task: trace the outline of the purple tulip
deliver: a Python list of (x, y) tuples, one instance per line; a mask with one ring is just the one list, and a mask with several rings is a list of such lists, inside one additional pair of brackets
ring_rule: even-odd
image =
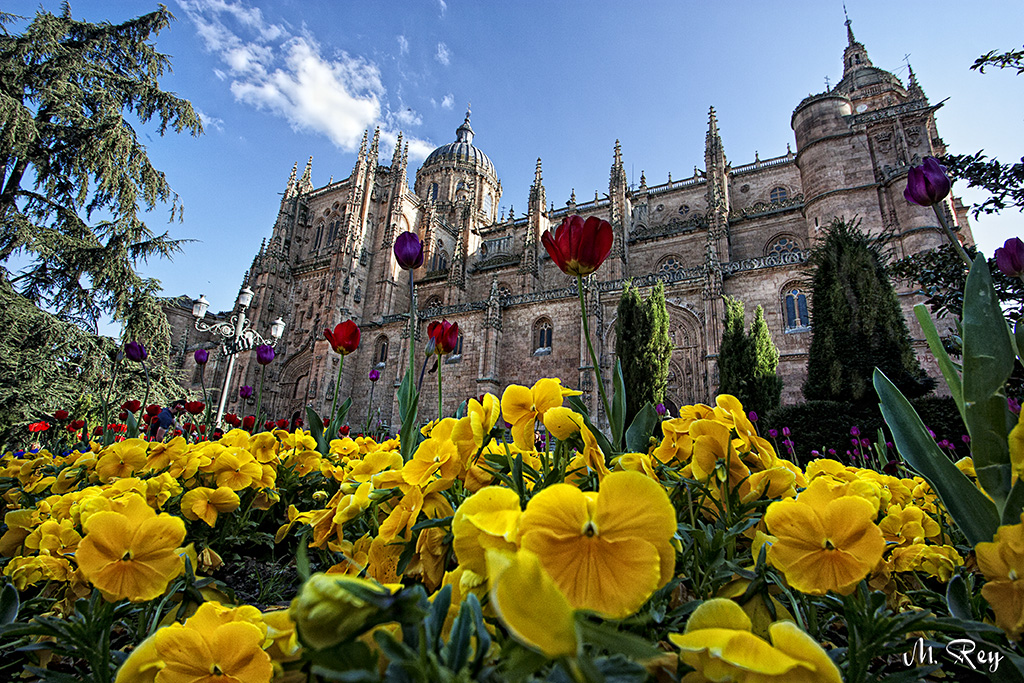
[(782, 432), (783, 436), (787, 437), (790, 436), (790, 431), (788, 427), (783, 427)]
[(208, 362), (209, 354), (207, 350), (203, 349), (197, 349), (194, 354), (196, 364), (200, 365), (204, 365)]
[(254, 390), (252, 386), (244, 385), (239, 388), (239, 397), (242, 399), (246, 399), (250, 398), (253, 394)]
[(752, 411), (751, 410), (748, 414), (748, 418), (752, 423), (756, 423), (758, 420), (758, 416), (756, 412)]
[(133, 341), (126, 344), (124, 348), (125, 357), (135, 362), (142, 362), (148, 357), (148, 353), (145, 347), (140, 342)]
[(379, 380), (380, 374), (378, 370), (372, 369), (369, 373), (369, 379), (371, 382), (375, 382)]
[(850, 428), (850, 435), (855, 436), (859, 437), (860, 436), (860, 432), (859, 427), (855, 426), (854, 426)]
[(1024, 243), (1019, 238), (1015, 237), (1005, 241), (1003, 247), (995, 249), (995, 257), (997, 265), (1000, 271), (1010, 277), (1021, 277), (1024, 273)]
[(907, 186), (904, 194), (907, 201), (920, 206), (931, 206), (941, 201), (949, 194), (951, 185), (950, 181), (946, 174), (946, 168), (940, 165), (934, 157), (925, 157), (923, 165), (909, 169)]
[(399, 235), (396, 240), (394, 246), (394, 252), (397, 260), (401, 268), (405, 270), (410, 270), (422, 266), (424, 258), (424, 247), (416, 233), (407, 231)]
[(256, 350), (256, 358), (258, 363), (264, 366), (273, 361), (275, 354), (273, 347), (269, 345), (259, 345)]
[(774, 429), (769, 429), (768, 431), (770, 438), (776, 438), (778, 435), (778, 431)]
[(658, 403), (655, 407), (656, 413), (660, 416), (664, 416), (667, 412), (667, 410), (663, 403)]

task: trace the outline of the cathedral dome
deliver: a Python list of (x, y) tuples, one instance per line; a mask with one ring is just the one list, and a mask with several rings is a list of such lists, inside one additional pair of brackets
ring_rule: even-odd
[(465, 163), (475, 166), (481, 171), (492, 176), (496, 175), (494, 165), (484, 152), (472, 144), (474, 133), (470, 124), (470, 115), (468, 111), (464, 122), (456, 131), (457, 141), (440, 146), (428, 155), (420, 170), (425, 170), (431, 167), (441, 165), (446, 162)]

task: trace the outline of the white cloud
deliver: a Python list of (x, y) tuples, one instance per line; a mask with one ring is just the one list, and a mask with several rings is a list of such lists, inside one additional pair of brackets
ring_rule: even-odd
[(451, 93), (447, 93), (443, 98), (441, 102), (441, 107), (447, 109), (452, 109), (454, 102), (454, 95)]
[(210, 115), (198, 109), (195, 110), (201, 120), (204, 128), (220, 131), (224, 131), (224, 123), (223, 119)]
[(422, 118), (414, 111), (410, 108), (407, 107), (392, 114), (392, 118), (400, 127), (407, 128), (413, 126), (417, 126), (422, 124)]
[(447, 7), (447, 3), (443, 0), (438, 0), (440, 9), (442, 16), (446, 13)]
[(445, 66), (450, 65), (451, 56), (451, 52), (444, 42), (439, 42), (437, 46), (435, 57), (438, 62)]
[(409, 54), (409, 42), (407, 38), (403, 35), (399, 35), (397, 38), (400, 54)]

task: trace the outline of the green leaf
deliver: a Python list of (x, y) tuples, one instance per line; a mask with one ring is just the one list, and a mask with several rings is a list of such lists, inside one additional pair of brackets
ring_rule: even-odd
[(619, 630), (607, 623), (598, 623), (591, 621), (585, 613), (577, 612), (575, 616), (577, 631), (582, 638), (583, 642), (594, 645), (613, 654), (623, 654), (631, 659), (643, 661), (657, 658), (664, 653), (646, 639), (625, 631)]
[(323, 421), (317, 412), (310, 406), (306, 406), (306, 413), (307, 420), (311, 434), (317, 443), (317, 450), (322, 456), (326, 456), (329, 452), (329, 445), (325, 438)]
[(139, 425), (133, 412), (128, 412), (125, 421), (127, 429), (126, 432), (126, 438), (138, 438), (139, 434)]
[(962, 575), (958, 574), (952, 577), (947, 585), (946, 596), (946, 600), (952, 616), (962, 620), (973, 620), (974, 616), (970, 604), (970, 596), (968, 592), (966, 583)]
[[(1021, 353), (1021, 349), (1024, 349), (1024, 321), (1018, 320), (1014, 329), (1014, 340), (1016, 348), (1019, 360)], [(1020, 361), (1024, 364), (1024, 359)]]
[(474, 616), (471, 609), (467, 608), (467, 601), (463, 601), (460, 607), (458, 615), (453, 622), (449, 639), (443, 650), (444, 658), (448, 668), (457, 673), (465, 666), (468, 660), (470, 647), (471, 629), (473, 625)]
[(10, 583), (6, 583), (0, 593), (0, 627), (14, 622), (17, 617), (20, 606), (20, 600), (18, 590)]
[(659, 420), (658, 415), (653, 405), (649, 401), (637, 414), (626, 433), (626, 448), (628, 452), (646, 453), (648, 451), (649, 439)]
[(614, 453), (612, 446), (605, 434), (598, 429), (591, 421), (588, 410), (579, 396), (567, 397), (566, 401), (571, 407), (583, 417), (584, 423), (593, 434), (599, 446), (607, 459)]
[(924, 332), (929, 348), (936, 359), (951, 394), (966, 425), (966, 417), (964, 405), (962, 380), (958, 371), (945, 349), (942, 343), (937, 330), (925, 304), (917, 304), (914, 308), (914, 312)]
[(307, 543), (309, 531), (303, 532), (298, 541), (298, 546), (296, 554), (296, 570), (299, 577), (304, 583), (311, 574)]
[(979, 483), (995, 501), (998, 508), (1002, 509), (1010, 492), (1011, 472), (1007, 435), (1013, 426), (1013, 417), (1008, 408), (1003, 387), (1013, 370), (1015, 356), (1007, 330), (1007, 324), (994, 289), (990, 272), (983, 256), (979, 255), (972, 265), (965, 288), (963, 327), (964, 356), (963, 365), (963, 383), (966, 423), (971, 440), (971, 450)]
[(873, 380), (874, 387), (880, 399), (881, 412), (892, 433), (894, 443), (903, 459), (929, 483), (972, 546), (980, 542), (991, 541), (999, 524), (999, 514), (996, 507), (949, 459), (937, 446), (911, 404), (880, 370), (875, 369)]
[(626, 408), (625, 384), (622, 373), (621, 361), (617, 359), (613, 376), (613, 394), (610, 408), (611, 412), (610, 419), (612, 438), (616, 454), (621, 450)]
[(338, 431), (344, 423), (348, 412), (352, 403), (351, 397), (348, 397), (338, 409), (328, 428), (325, 437), (325, 441), (329, 442), (334, 439), (338, 438)]
[(413, 368), (411, 363), (406, 371), (398, 391), (399, 411), (402, 425), (400, 432), (400, 448), (404, 463), (411, 460), (419, 439), (417, 416), (419, 393), (416, 389)]

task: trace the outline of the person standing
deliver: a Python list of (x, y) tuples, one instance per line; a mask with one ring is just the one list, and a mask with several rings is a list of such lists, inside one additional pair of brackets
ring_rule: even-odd
[(170, 406), (164, 407), (153, 422), (153, 434), (157, 441), (163, 441), (164, 437), (168, 430), (172, 429), (181, 429), (175, 419), (185, 411), (185, 401), (182, 399), (178, 399)]

